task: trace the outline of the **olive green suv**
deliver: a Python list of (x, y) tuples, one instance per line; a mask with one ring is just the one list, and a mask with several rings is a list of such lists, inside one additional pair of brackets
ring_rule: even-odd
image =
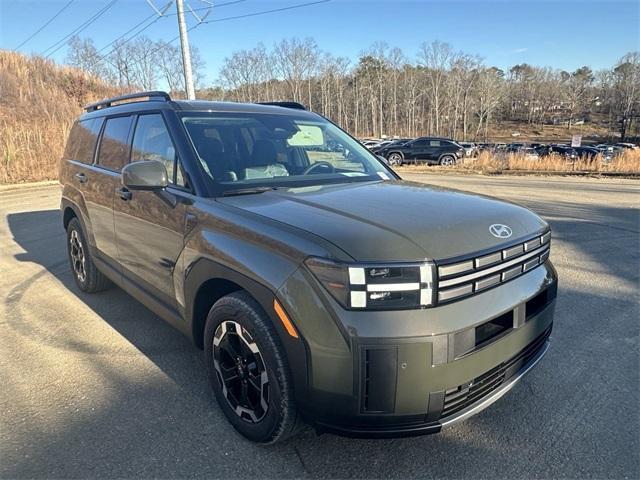
[(505, 394), (546, 353), (552, 326), (558, 277), (549, 259), (550, 235), (548, 224), (526, 208), (485, 197), (401, 180), (386, 164), (333, 123), (295, 103), (247, 104), (172, 100), (165, 92), (144, 92), (90, 104), (72, 128), (60, 170), (63, 191), (61, 206), (71, 268), (80, 291), (95, 292), (116, 284), (193, 340), (204, 352), (208, 376), (221, 409), (241, 435), (258, 442), (271, 443), (292, 436), (305, 422), (318, 430), (346, 435), (380, 437), (432, 433), (479, 412)]

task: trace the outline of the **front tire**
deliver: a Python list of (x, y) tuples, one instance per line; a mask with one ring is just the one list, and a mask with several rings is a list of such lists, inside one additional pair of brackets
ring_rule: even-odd
[(209, 378), (218, 403), (229, 421), (238, 432), (251, 441), (268, 444), (279, 442), (297, 433), (301, 425), (294, 402), (292, 381), (284, 350), (269, 317), (255, 300), (245, 292), (236, 292), (222, 298), (215, 303), (208, 314), (204, 338), (205, 361)]
[(77, 218), (72, 218), (67, 227), (67, 240), (68, 256), (72, 273), (77, 286), (82, 291), (88, 293), (96, 293), (108, 289), (112, 284), (109, 279), (96, 268), (91, 255), (88, 244), (80, 223)]

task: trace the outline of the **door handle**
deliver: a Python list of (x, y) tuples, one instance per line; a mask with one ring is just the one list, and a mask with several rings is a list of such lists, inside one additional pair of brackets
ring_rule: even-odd
[(74, 177), (80, 182), (78, 183), (86, 183), (88, 179), (84, 173), (78, 172), (79, 173), (75, 173)]
[(122, 200), (127, 201), (131, 199), (132, 197), (132, 192), (130, 191), (125, 187), (120, 187), (115, 190)]

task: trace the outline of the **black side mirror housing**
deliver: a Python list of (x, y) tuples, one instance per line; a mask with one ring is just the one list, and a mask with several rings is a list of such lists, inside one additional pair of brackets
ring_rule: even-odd
[(148, 160), (130, 163), (122, 169), (122, 174), (121, 179), (122, 185), (131, 190), (140, 190), (155, 191), (162, 190), (168, 186), (168, 176), (166, 168), (164, 164), (157, 160)]

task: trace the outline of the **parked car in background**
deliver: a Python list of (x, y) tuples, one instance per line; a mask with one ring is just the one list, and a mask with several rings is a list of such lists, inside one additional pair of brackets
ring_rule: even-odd
[(504, 149), (500, 150), (501, 155), (512, 154), (521, 156), (527, 160), (538, 160), (539, 156), (536, 150), (530, 147), (523, 144), (511, 144)]
[(615, 146), (621, 147), (625, 149), (635, 150), (639, 148), (638, 146), (632, 143), (619, 142), (614, 145)]
[(594, 147), (588, 146), (582, 146), (578, 147), (573, 147), (579, 158), (583, 160), (592, 161), (599, 155), (602, 154), (600, 150)]
[(465, 149), (454, 141), (448, 138), (426, 137), (421, 137), (398, 146), (388, 146), (380, 150), (378, 154), (388, 159), (390, 165), (401, 165), (407, 163), (421, 163), (441, 165), (453, 165), (465, 155)]
[(468, 157), (473, 157), (477, 156), (479, 150), (476, 144), (471, 142), (457, 142), (464, 148), (465, 152), (465, 156)]
[(487, 142), (484, 142), (476, 144), (477, 146), (478, 152), (491, 151), (495, 150), (496, 144)]
[(364, 146), (369, 149), (376, 147), (380, 145), (380, 141), (378, 140), (362, 140), (361, 142), (363, 146)]
[(374, 153), (380, 156), (380, 151), (381, 151), (387, 148), (398, 147), (403, 145), (412, 140), (413, 139), (398, 139), (393, 141), (383, 142), (377, 146), (369, 148)]
[(566, 160), (573, 161), (577, 160), (579, 158), (577, 152), (572, 147), (561, 145), (553, 144), (555, 145), (545, 145), (537, 148), (536, 150), (539, 156), (542, 157), (551, 156), (549, 155), (555, 154), (565, 158)]

